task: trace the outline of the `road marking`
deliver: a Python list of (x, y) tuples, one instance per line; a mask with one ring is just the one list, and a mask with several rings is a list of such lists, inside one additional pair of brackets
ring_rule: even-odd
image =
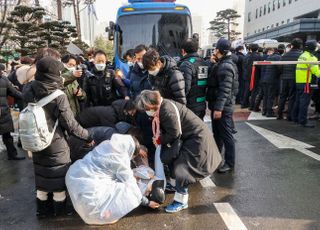
[(210, 177), (211, 176), (209, 176), (201, 180), (200, 179), (200, 184), (203, 186), (201, 187), (208, 188), (216, 187), (216, 186)]
[(222, 218), (224, 222), (229, 230), (247, 230), (246, 226), (243, 223), (239, 217), (229, 203), (214, 203), (215, 206), (218, 212)]
[(249, 126), (254, 130), (265, 138), (272, 144), (278, 148), (281, 149), (294, 149), (316, 160), (320, 161), (320, 155), (308, 150), (310, 148), (314, 148), (315, 146), (305, 143), (289, 137), (283, 135), (263, 128), (254, 125), (249, 123), (245, 123)]
[(262, 114), (258, 112), (251, 112), (248, 118), (248, 122), (250, 120), (274, 120), (277, 118), (273, 117), (270, 117), (262, 116)]

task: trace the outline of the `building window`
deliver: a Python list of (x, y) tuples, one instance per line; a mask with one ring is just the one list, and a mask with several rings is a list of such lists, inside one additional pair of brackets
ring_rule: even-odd
[(254, 30), (254, 33), (256, 33), (256, 30)]
[(282, 21), (282, 24), (284, 24), (284, 21)]
[(259, 15), (261, 18), (262, 14), (262, 7), (260, 7), (260, 13)]
[(251, 20), (251, 12), (249, 12), (248, 15), (248, 22), (252, 21)]
[(273, 11), (275, 11), (276, 5), (276, 0), (273, 0)]
[(287, 23), (291, 22), (290, 21), (290, 19), (287, 19)]
[(271, 26), (267, 26), (266, 30), (267, 28), (267, 31), (270, 27)]
[(259, 29), (258, 32), (259, 33), (262, 31)]
[(279, 23), (276, 23), (276, 27), (280, 26), (279, 25)]
[(286, 5), (286, 0), (283, 0), (283, 7), (287, 6)]
[(265, 31), (265, 28), (263, 28), (262, 31)]
[(272, 29), (274, 26), (274, 24), (272, 24), (271, 27)]
[(268, 13), (270, 13), (271, 9), (271, 2), (269, 2), (268, 5)]
[(278, 0), (278, 8), (279, 10), (281, 5), (280, 0)]
[(289, 4), (293, 3), (292, 2), (292, 0), (289, 0)]
[(256, 10), (256, 20), (258, 17), (258, 7)]
[(264, 5), (264, 15), (266, 15), (266, 5)]

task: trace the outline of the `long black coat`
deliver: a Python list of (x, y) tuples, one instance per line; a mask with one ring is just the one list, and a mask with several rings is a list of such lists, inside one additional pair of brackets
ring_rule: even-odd
[(20, 99), (21, 97), (21, 93), (17, 90), (16, 90), (12, 84), (6, 77), (0, 76), (0, 135), (5, 134), (3, 133), (13, 132), (14, 130), (13, 123), (11, 115), (9, 105), (8, 107), (7, 96), (9, 95)]
[[(71, 161), (70, 158), (70, 152), (68, 144), (66, 140), (65, 132), (71, 135), (74, 135), (81, 139), (89, 141), (92, 140), (87, 130), (82, 128), (75, 119), (66, 95), (61, 95), (44, 107), (48, 126), (50, 131), (53, 129), (56, 120), (59, 119), (59, 124), (54, 134), (51, 145), (45, 149), (39, 152), (33, 153), (33, 159), (35, 174), (35, 180), (36, 188), (41, 191), (52, 192), (65, 191), (65, 177)], [(26, 102), (32, 102), (37, 101), (55, 91), (48, 89), (40, 82), (34, 81), (25, 87), (24, 92), (24, 98)]]
[(100, 106), (92, 107), (88, 108), (81, 112), (77, 118), (78, 121), (84, 128), (99, 127), (97, 126), (115, 127), (116, 123), (120, 121), (124, 121), (129, 123), (133, 123), (133, 117), (128, 116), (124, 113), (124, 109), (128, 100), (124, 100), (120, 99), (122, 100), (117, 100), (113, 102), (111, 106)]
[[(212, 174), (221, 162), (221, 157), (212, 133), (206, 124), (190, 110), (185, 106), (179, 103), (172, 101), (178, 108), (181, 120), (182, 135), (181, 140), (183, 141), (179, 156), (173, 163), (174, 167), (174, 173), (178, 181), (178, 178), (183, 185), (181, 186), (190, 184), (202, 179)], [(164, 99), (161, 105), (159, 115), (160, 119), (161, 139), (161, 145), (164, 146), (168, 144), (172, 144), (179, 136), (179, 129), (177, 117), (177, 114), (173, 106), (169, 100)]]
[(160, 59), (163, 64), (163, 69), (159, 72), (157, 76), (150, 76), (149, 79), (152, 86), (152, 89), (157, 90), (159, 90), (161, 94), (164, 98), (173, 100), (183, 104), (186, 104), (185, 82), (183, 75), (178, 69), (176, 61), (172, 58), (168, 56), (164, 56)]

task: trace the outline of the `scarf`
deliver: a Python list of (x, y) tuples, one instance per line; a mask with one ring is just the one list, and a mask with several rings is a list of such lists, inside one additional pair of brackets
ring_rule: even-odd
[(160, 108), (156, 113), (154, 117), (153, 118), (152, 125), (153, 137), (156, 141), (157, 145), (160, 145), (160, 120), (159, 116)]

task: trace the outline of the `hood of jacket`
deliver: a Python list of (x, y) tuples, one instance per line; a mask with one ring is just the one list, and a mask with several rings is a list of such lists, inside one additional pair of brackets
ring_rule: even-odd
[(178, 68), (177, 67), (177, 62), (171, 57), (167, 56), (163, 56), (161, 57), (161, 61), (163, 64), (163, 68), (161, 72), (166, 72), (172, 69)]

